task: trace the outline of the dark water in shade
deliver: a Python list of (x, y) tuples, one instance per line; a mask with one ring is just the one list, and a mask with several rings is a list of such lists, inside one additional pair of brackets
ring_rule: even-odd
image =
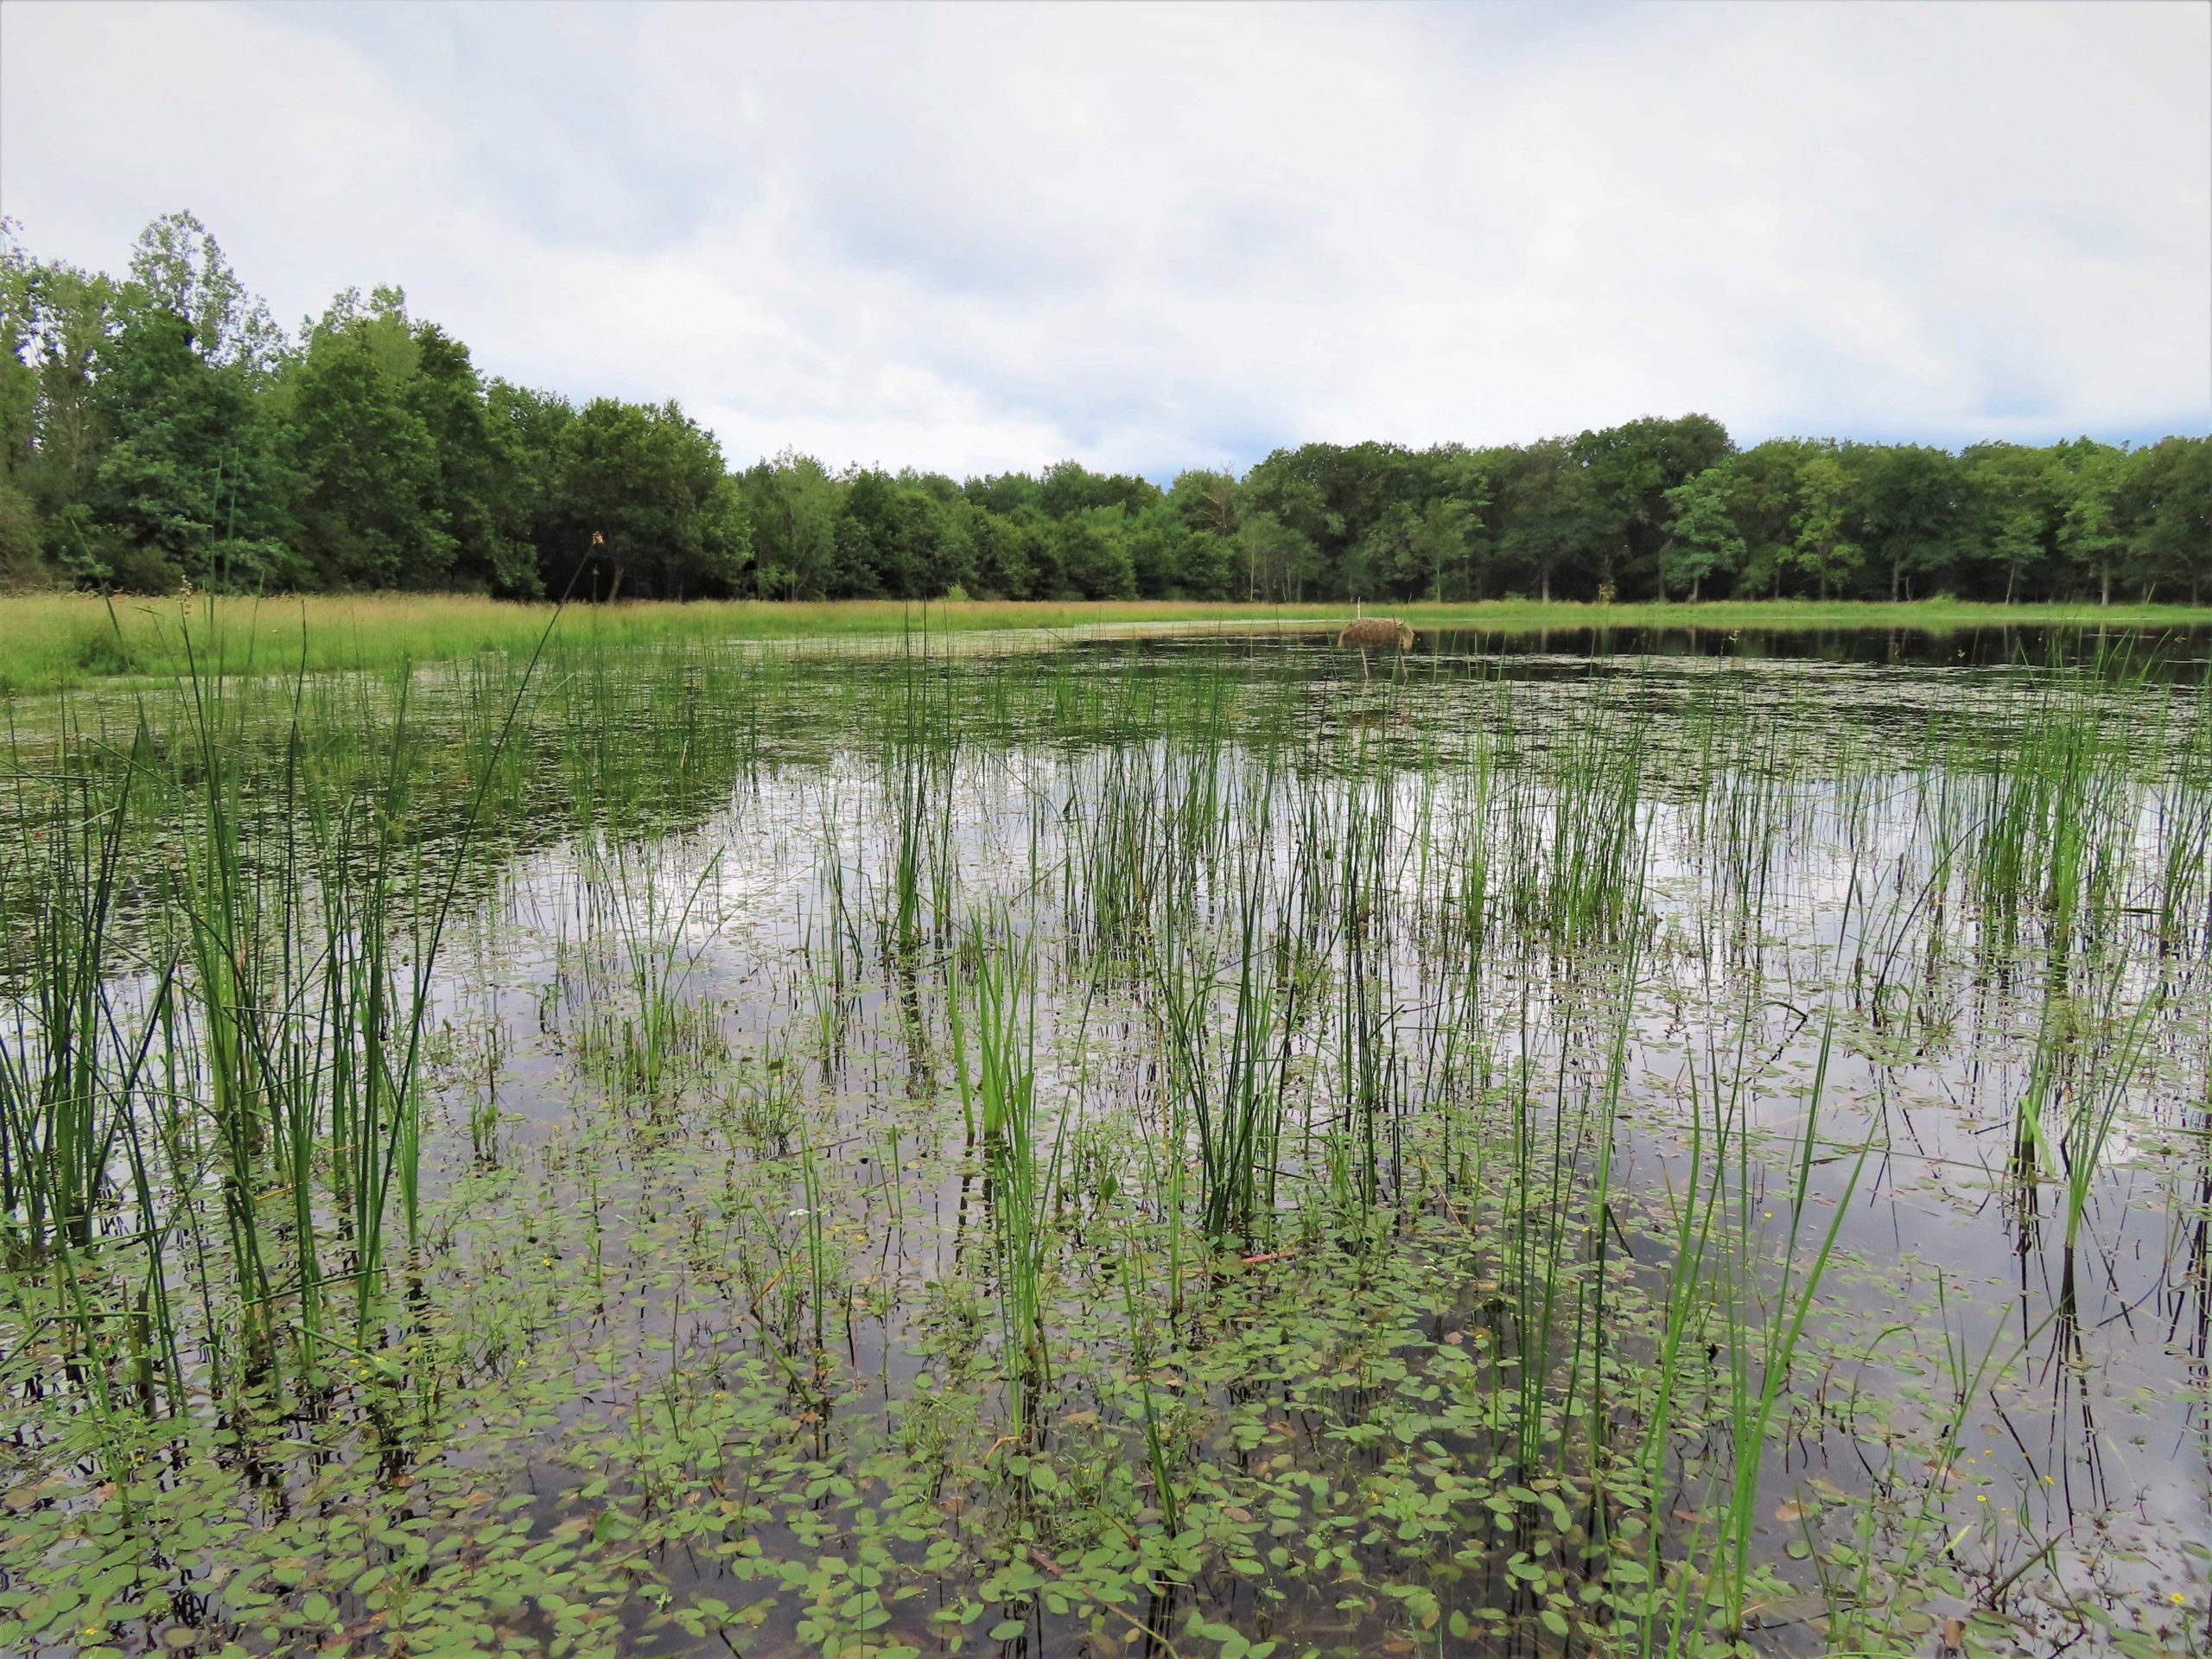
[(2212, 633), (2205, 630), (2160, 631), (1980, 626), (1948, 632), (1868, 628), (1810, 630), (1629, 628), (1513, 634), (1437, 631), (1440, 650), (1469, 649), (1506, 655), (1708, 657), (1749, 662), (1825, 662), (1919, 667), (2038, 667), (2091, 662), (2107, 656), (2151, 670), (2178, 674), (2202, 673)]
[(1436, 627), (1419, 631), (1414, 656), (1555, 660), (1563, 665), (1579, 660), (1632, 658), (1716, 659), (1745, 664), (1834, 664), (1938, 669), (2043, 668), (2107, 661), (2113, 672), (2193, 681), (2201, 678), (2212, 658), (2212, 630), (2058, 627), (2045, 626), (2005, 627), (1978, 626), (1944, 631), (1873, 628), (1784, 629), (1637, 626), (1524, 631)]

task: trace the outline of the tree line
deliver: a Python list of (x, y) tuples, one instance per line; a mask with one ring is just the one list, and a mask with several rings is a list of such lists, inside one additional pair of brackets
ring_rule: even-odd
[(2180, 435), (2135, 449), (2090, 441), (1943, 448), (1777, 438), (1740, 449), (1710, 416), (1654, 417), (1512, 447), (1312, 443), (1274, 452), (1244, 474), (1190, 469), (1160, 485), (1065, 461), (1043, 471), (957, 480), (928, 471), (830, 467), (790, 452), (734, 470), (715, 438), (676, 404), (570, 399), (482, 374), (461, 340), (410, 312), (398, 288), (349, 290), (289, 334), (242, 283), (200, 223), (178, 213), (147, 227), (122, 278), (34, 257), (10, 235), (0, 256), (0, 581), (125, 590), (464, 589), (506, 596), (1167, 598), (1271, 601), (1756, 597), (2189, 600), (2212, 588), (2212, 437)]

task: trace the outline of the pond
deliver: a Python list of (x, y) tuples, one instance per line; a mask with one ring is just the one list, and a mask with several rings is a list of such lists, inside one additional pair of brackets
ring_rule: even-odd
[(17, 705), (0, 783), (0, 1651), (1185, 1655), (2201, 1652), (2212, 1567), (2212, 728), (2200, 639), (1974, 634), (1433, 636), (1366, 661), (1316, 635), (1096, 639), (981, 654), (593, 647), (588, 638), (383, 681), (227, 679)]

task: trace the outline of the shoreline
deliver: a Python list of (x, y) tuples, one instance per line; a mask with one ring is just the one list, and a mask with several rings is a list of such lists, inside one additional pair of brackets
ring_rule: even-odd
[[(151, 599), (57, 593), (0, 597), (0, 695), (32, 694), (173, 677), (188, 670), (188, 653), (217, 656), (220, 672), (254, 675), (371, 669), (533, 648), (556, 615), (554, 605), (454, 594), (385, 594)], [(830, 652), (925, 636), (932, 640), (1025, 634), (1044, 639), (1133, 637), (1191, 632), (1294, 632), (1342, 626), (1353, 607), (1334, 603), (1280, 606), (1167, 601), (643, 601), (609, 606), (572, 605), (560, 616), (552, 638), (560, 645), (624, 646), (685, 642), (772, 645)], [(1933, 634), (2020, 628), (2142, 629), (2212, 627), (2212, 607), (1771, 601), (1611, 604), (1511, 601), (1368, 607), (1373, 615), (1399, 617), (1421, 632), (1580, 636), (1635, 630), (1712, 633), (1895, 631)]]

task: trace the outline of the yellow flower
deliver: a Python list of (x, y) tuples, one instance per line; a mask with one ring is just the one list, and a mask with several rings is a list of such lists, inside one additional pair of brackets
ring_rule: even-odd
[(2177, 1591), (2171, 1593), (2170, 1600), (2176, 1605), (2185, 1605), (2186, 1599), (2184, 1593)]

